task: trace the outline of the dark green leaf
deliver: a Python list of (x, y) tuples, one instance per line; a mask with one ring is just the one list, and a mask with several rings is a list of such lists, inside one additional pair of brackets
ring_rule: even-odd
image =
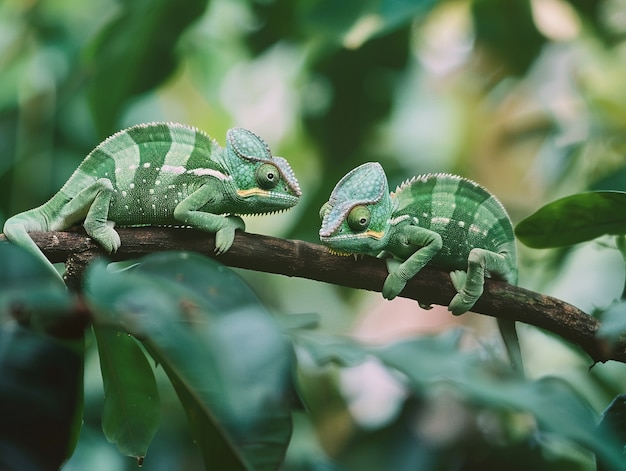
[[(612, 443), (614, 446), (614, 452), (619, 455), (626, 446), (626, 394), (619, 394), (614, 399), (604, 411), (601, 418), (598, 428), (599, 434), (613, 438)], [(598, 461), (598, 471), (608, 471), (614, 469), (622, 469), (624, 467), (616, 468), (605, 462), (601, 457)]]
[(88, 273), (87, 294), (89, 301), (97, 309), (99, 322), (122, 326), (129, 332), (141, 338), (152, 356), (165, 370), (176, 389), (189, 418), (192, 434), (201, 449), (207, 464), (221, 463), (223, 467), (241, 468), (245, 463), (255, 469), (274, 469), (281, 463), (291, 434), (290, 414), (285, 401), (289, 386), (292, 353), (278, 326), (262, 307), (250, 289), (231, 271), (210, 259), (193, 254), (168, 252), (145, 257), (135, 269), (115, 274), (108, 273), (102, 265), (95, 265)]
[(82, 417), (83, 357), (82, 341), (71, 346), (48, 337), (20, 327), (0, 327), (0, 469), (43, 471), (59, 468), (74, 448)]
[(324, 0), (313, 2), (309, 8), (305, 8), (305, 24), (310, 28), (328, 33), (327, 37), (343, 42), (348, 47), (358, 47), (373, 37), (392, 32), (397, 29), (407, 25), (419, 15), (424, 14), (438, 2), (436, 0), (347, 0), (340, 2), (329, 0)]
[(114, 131), (123, 106), (129, 99), (154, 87), (164, 80), (174, 71), (177, 64), (175, 48), (180, 35), (189, 25), (200, 17), (205, 10), (208, 0), (188, 0), (184, 2), (174, 2), (166, 0), (135, 0), (121, 2), (118, 14), (99, 35), (89, 49), (89, 58), (92, 77), (89, 90), (89, 101), (99, 134), (104, 138)]
[[(0, 264), (2, 268), (0, 272), (0, 322), (6, 316), (16, 317), (25, 322), (37, 322), (45, 327), (53, 327), (56, 321), (61, 322), (67, 318), (73, 302), (72, 298), (54, 275), (39, 259), (23, 248), (7, 242), (0, 242)], [(37, 313), (37, 319), (33, 318), (33, 313)]]
[(121, 453), (141, 459), (145, 456), (149, 445), (158, 427), (160, 415), (159, 395), (155, 378), (150, 364), (136, 341), (129, 334), (105, 327), (94, 326), (94, 331), (97, 342), (104, 387), (104, 400), (102, 416), (102, 428), (108, 441), (116, 444)]
[(476, 0), (471, 3), (475, 30), (476, 42), (493, 53), (502, 64), (506, 66), (507, 70), (516, 75), (521, 75), (525, 73), (539, 54), (546, 40), (535, 25), (530, 0), (509, 0), (505, 2), (498, 0)]
[(515, 234), (521, 242), (530, 247), (539, 248), (561, 247), (591, 240), (603, 235), (617, 235), (626, 233), (626, 193), (614, 191), (602, 191), (600, 192), (589, 192), (572, 195), (555, 201), (543, 207), (533, 214), (519, 223), (515, 229)]

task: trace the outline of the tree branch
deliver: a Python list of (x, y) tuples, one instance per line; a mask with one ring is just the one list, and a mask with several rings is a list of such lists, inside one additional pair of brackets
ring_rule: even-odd
[[(214, 238), (206, 233), (192, 229), (147, 227), (143, 228), (117, 228), (123, 243), (118, 253), (105, 256), (112, 261), (132, 259), (157, 251), (172, 250), (185, 250), (198, 252), (213, 258), (228, 266), (309, 279), (355, 288), (380, 292), (387, 274), (386, 262), (370, 257), (356, 260), (352, 257), (339, 257), (331, 254), (323, 246), (296, 240), (288, 240), (237, 231), (233, 247), (226, 253), (218, 256), (214, 255)], [(560, 300), (494, 280), (486, 280), (484, 293), (471, 311), (498, 318), (511, 319), (536, 326), (554, 333), (566, 340), (578, 345), (596, 362), (611, 360), (626, 362), (626, 349), (624, 344), (614, 348), (606, 341), (595, 336), (601, 322), (577, 308)], [(85, 266), (85, 260), (104, 254), (100, 247), (83, 233), (73, 232), (31, 233), (33, 239), (51, 261), (58, 262), (80, 259), (79, 266)], [(401, 296), (419, 301), (423, 304), (448, 305), (455, 293), (447, 272), (427, 267), (408, 283)], [(73, 275), (81, 274), (79, 268)]]

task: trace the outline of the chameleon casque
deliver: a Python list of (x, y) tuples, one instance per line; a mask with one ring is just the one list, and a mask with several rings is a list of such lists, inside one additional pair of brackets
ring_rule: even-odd
[[(404, 182), (394, 192), (389, 193), (387, 177), (380, 163), (370, 162), (353, 169), (339, 181), (320, 211), (322, 223), (319, 233), (321, 242), (335, 252), (341, 254), (364, 254), (388, 259), (388, 274), (381, 292), (386, 299), (393, 299), (402, 291), (408, 280), (412, 278), (428, 263), (451, 271), (451, 280), (457, 292), (447, 308), (457, 316), (471, 309), (482, 293), (485, 276), (491, 276), (517, 285), (517, 261), (515, 240), (511, 221), (502, 204), (482, 186), (468, 179), (449, 174), (429, 174), (418, 176)], [(498, 322), (513, 366), (522, 368), (514, 321), (499, 319)]]
[(252, 215), (276, 212), (290, 208), (298, 202), (302, 191), (287, 160), (272, 155), (267, 144), (253, 132), (240, 128), (233, 128), (227, 132), (225, 148), (220, 147), (217, 142), (198, 129), (175, 123), (151, 123), (137, 125), (118, 132), (104, 141), (91, 151), (59, 191), (49, 201), (34, 209), (15, 215), (6, 221), (3, 231), (8, 239), (40, 257), (58, 274), (29, 236), (29, 232), (62, 230), (82, 221), (87, 234), (94, 239), (108, 252), (115, 252), (122, 244), (114, 226), (172, 225), (193, 227), (216, 234), (215, 251), (222, 254), (232, 246), (236, 229), (245, 230), (245, 224), (238, 215)]

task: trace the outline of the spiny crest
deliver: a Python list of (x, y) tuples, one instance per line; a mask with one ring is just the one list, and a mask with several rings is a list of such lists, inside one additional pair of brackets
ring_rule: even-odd
[(404, 181), (396, 187), (396, 189), (392, 192), (392, 196), (415, 183), (425, 183), (434, 178), (443, 178), (460, 181), (464, 181), (470, 184), (475, 186), (480, 187), (480, 185), (473, 181), (463, 177), (453, 174), (442, 172), (437, 173), (430, 173), (414, 176)]
[(381, 165), (377, 162), (369, 162), (357, 167), (346, 174), (337, 184), (333, 190), (329, 199), (330, 210), (324, 215), (320, 235), (327, 236), (333, 233), (342, 222), (353, 207), (362, 204), (371, 204), (379, 202), (388, 192), (388, 185), (385, 173)]
[(121, 136), (125, 134), (132, 133), (133, 131), (144, 130), (151, 128), (159, 129), (160, 128), (165, 129), (182, 128), (194, 132), (199, 132), (196, 128), (178, 123), (168, 122), (150, 122), (148, 123), (140, 123), (118, 131), (108, 137), (97, 146), (96, 149), (106, 146), (108, 142), (109, 143), (117, 139)]

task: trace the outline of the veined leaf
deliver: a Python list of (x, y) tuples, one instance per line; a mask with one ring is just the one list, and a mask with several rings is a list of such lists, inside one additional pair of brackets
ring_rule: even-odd
[(248, 286), (231, 271), (210, 259), (194, 254), (169, 252), (145, 257), (135, 269), (111, 275), (102, 265), (95, 264), (88, 273), (87, 298), (98, 313), (98, 322), (107, 323), (120, 327), (142, 339), (147, 349), (171, 380), (188, 415), (192, 436), (201, 449), (208, 469), (238, 469), (248, 467), (255, 469), (276, 469), (282, 461), (291, 433), (290, 412), (284, 399), (289, 389), (292, 353), (278, 326), (264, 309)]
[(0, 333), (0, 469), (21, 470), (43, 470), (58, 469), (74, 449), (82, 418), (82, 397), (84, 352), (80, 349), (25, 328), (14, 326), (2, 326)]
[[(74, 299), (49, 269), (35, 256), (21, 247), (8, 243), (0, 243), (0, 355), (0, 469), (55, 469), (72, 454), (78, 440), (82, 423), (83, 399), (84, 321), (75, 315)], [(19, 320), (20, 327), (15, 326), (15, 320)]]
[(116, 444), (121, 453), (137, 458), (140, 463), (146, 454), (149, 445), (158, 427), (160, 416), (160, 408), (159, 395), (155, 378), (151, 366), (135, 339), (128, 334), (106, 327), (93, 326), (97, 343), (104, 386), (104, 402), (102, 416), (102, 426), (105, 436), (109, 442)]
[(626, 233), (626, 193), (615, 191), (598, 191), (581, 193), (565, 197), (550, 203), (519, 223), (515, 229), (515, 233), (519, 240), (526, 245), (533, 248), (540, 248), (561, 247), (591, 240), (603, 235), (618, 235)]

